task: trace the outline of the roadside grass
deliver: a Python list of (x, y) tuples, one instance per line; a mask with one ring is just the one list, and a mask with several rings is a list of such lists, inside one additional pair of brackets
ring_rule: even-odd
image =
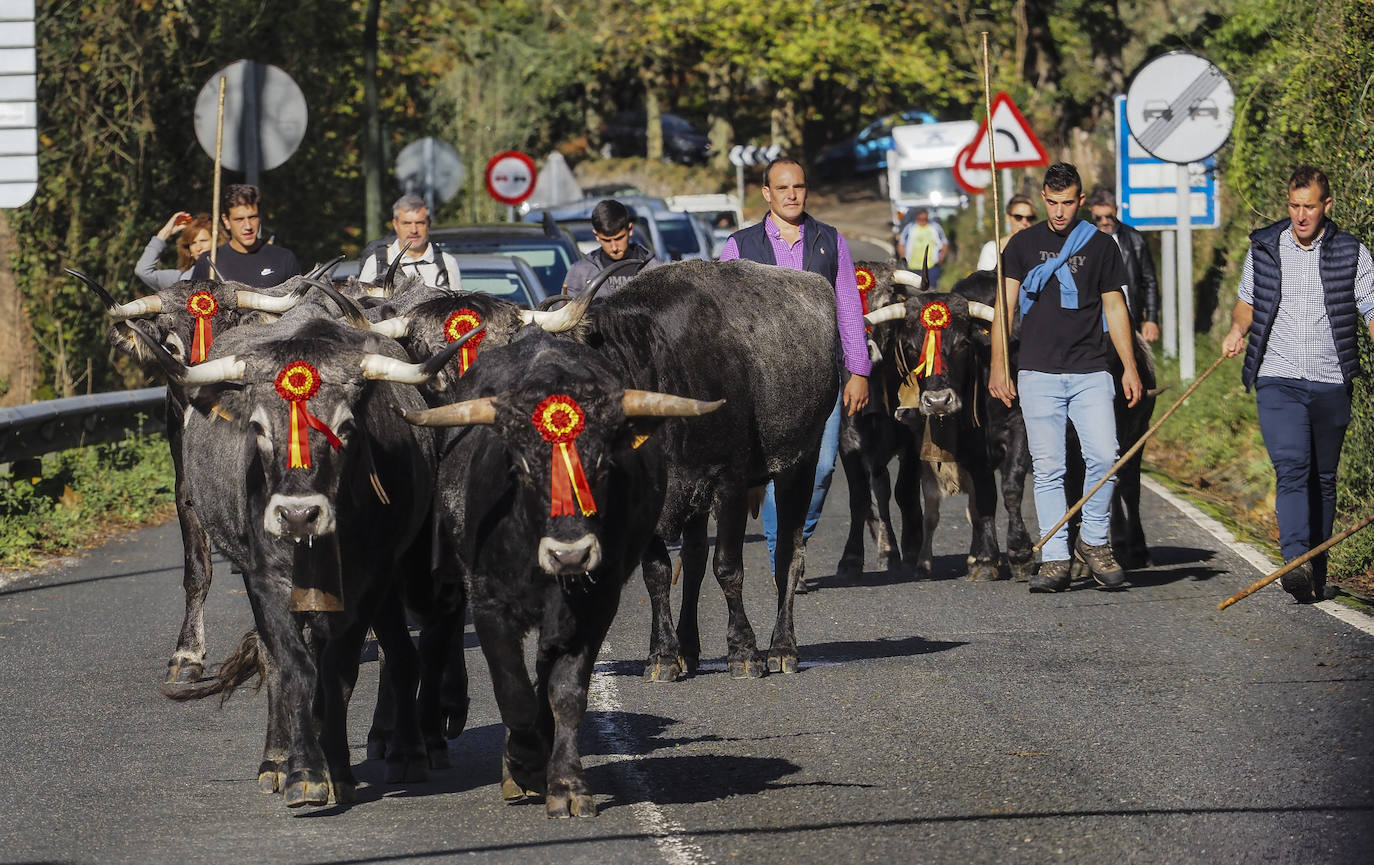
[(10, 477), (0, 477), (0, 570), (29, 569), (43, 565), (58, 556), (98, 544), (115, 531), (161, 521), (173, 514), (174, 472), (166, 438), (162, 434), (138, 435), (131, 433), (122, 441), (45, 455), (35, 472), (33, 462), (14, 463)]

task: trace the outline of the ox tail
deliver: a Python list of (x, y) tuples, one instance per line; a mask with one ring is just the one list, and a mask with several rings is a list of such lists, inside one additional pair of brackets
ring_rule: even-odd
[(214, 676), (185, 686), (161, 686), (160, 691), (167, 698), (180, 702), (202, 699), (219, 694), (221, 707), (237, 688), (256, 676), (255, 692), (261, 688), (266, 676), (266, 661), (256, 629), (250, 630), (243, 636), (236, 651), (222, 662)]

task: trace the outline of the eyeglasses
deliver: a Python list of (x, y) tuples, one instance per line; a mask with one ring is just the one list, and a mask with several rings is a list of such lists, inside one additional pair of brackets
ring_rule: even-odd
[(1008, 215), (1013, 220), (1030, 222), (1035, 218), (1033, 213), (1012, 213)]

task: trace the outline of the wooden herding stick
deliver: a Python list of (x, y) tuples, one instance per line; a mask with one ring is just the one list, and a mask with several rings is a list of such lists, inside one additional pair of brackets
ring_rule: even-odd
[(983, 74), (985, 95), (986, 129), (990, 170), (990, 185), (992, 204), (992, 216), (995, 248), (997, 252), (995, 271), (997, 289), (995, 299), (996, 307), (1003, 307), (1001, 330), (1004, 346), (1002, 370), (1007, 381), (1011, 381), (1009, 356), (1011, 351), (1010, 326), (1011, 310), (1006, 307), (1001, 254), (1000, 228), (1001, 216), (991, 108), (989, 47), (987, 31), (982, 31)]
[(1329, 539), (1320, 545), (1287, 563), (1267, 576), (1218, 604), (1218, 610), (1222, 610), (1266, 586), (1351, 536), (1374, 522), (1374, 514), (1371, 514), (1358, 523), (1340, 534)]
[[(226, 76), (221, 76), (219, 80), (217, 112), (217, 123), (214, 165), (211, 243), (209, 260), (213, 268), (216, 262), (216, 255), (220, 222), (220, 195), (223, 131)], [(219, 277), (217, 271), (214, 276)]]
[(1163, 414), (1111, 468), (1107, 474), (1072, 506), (1059, 520), (1033, 547), (1033, 551), (1039, 551), (1048, 541), (1108, 480), (1112, 478), (1131, 457), (1142, 448), (1149, 438), (1153, 436), (1161, 426), (1182, 404), (1207, 377), (1226, 359), (1226, 355), (1222, 353), (1205, 372), (1201, 374), (1173, 405)]

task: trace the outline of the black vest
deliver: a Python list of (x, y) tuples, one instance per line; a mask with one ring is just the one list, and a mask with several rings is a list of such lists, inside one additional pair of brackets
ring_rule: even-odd
[[(815, 220), (808, 214), (804, 214), (803, 229), (803, 269), (824, 276), (834, 287), (838, 271), (838, 231), (833, 227)], [(733, 233), (740, 257), (769, 265), (777, 265), (770, 238), (766, 232), (764, 220)]]
[[(1323, 229), (1319, 265), (1324, 300), (1343, 376), (1348, 384), (1359, 373), (1358, 330), (1361, 321), (1354, 295), (1354, 284), (1358, 263), (1360, 243), (1355, 237), (1338, 229), (1335, 223), (1328, 219)], [(1242, 381), (1247, 391), (1253, 385), (1279, 304), (1282, 272), (1279, 249), (1279, 235), (1291, 226), (1291, 219), (1285, 219), (1250, 234), (1254, 284), (1253, 316), (1242, 374)]]

